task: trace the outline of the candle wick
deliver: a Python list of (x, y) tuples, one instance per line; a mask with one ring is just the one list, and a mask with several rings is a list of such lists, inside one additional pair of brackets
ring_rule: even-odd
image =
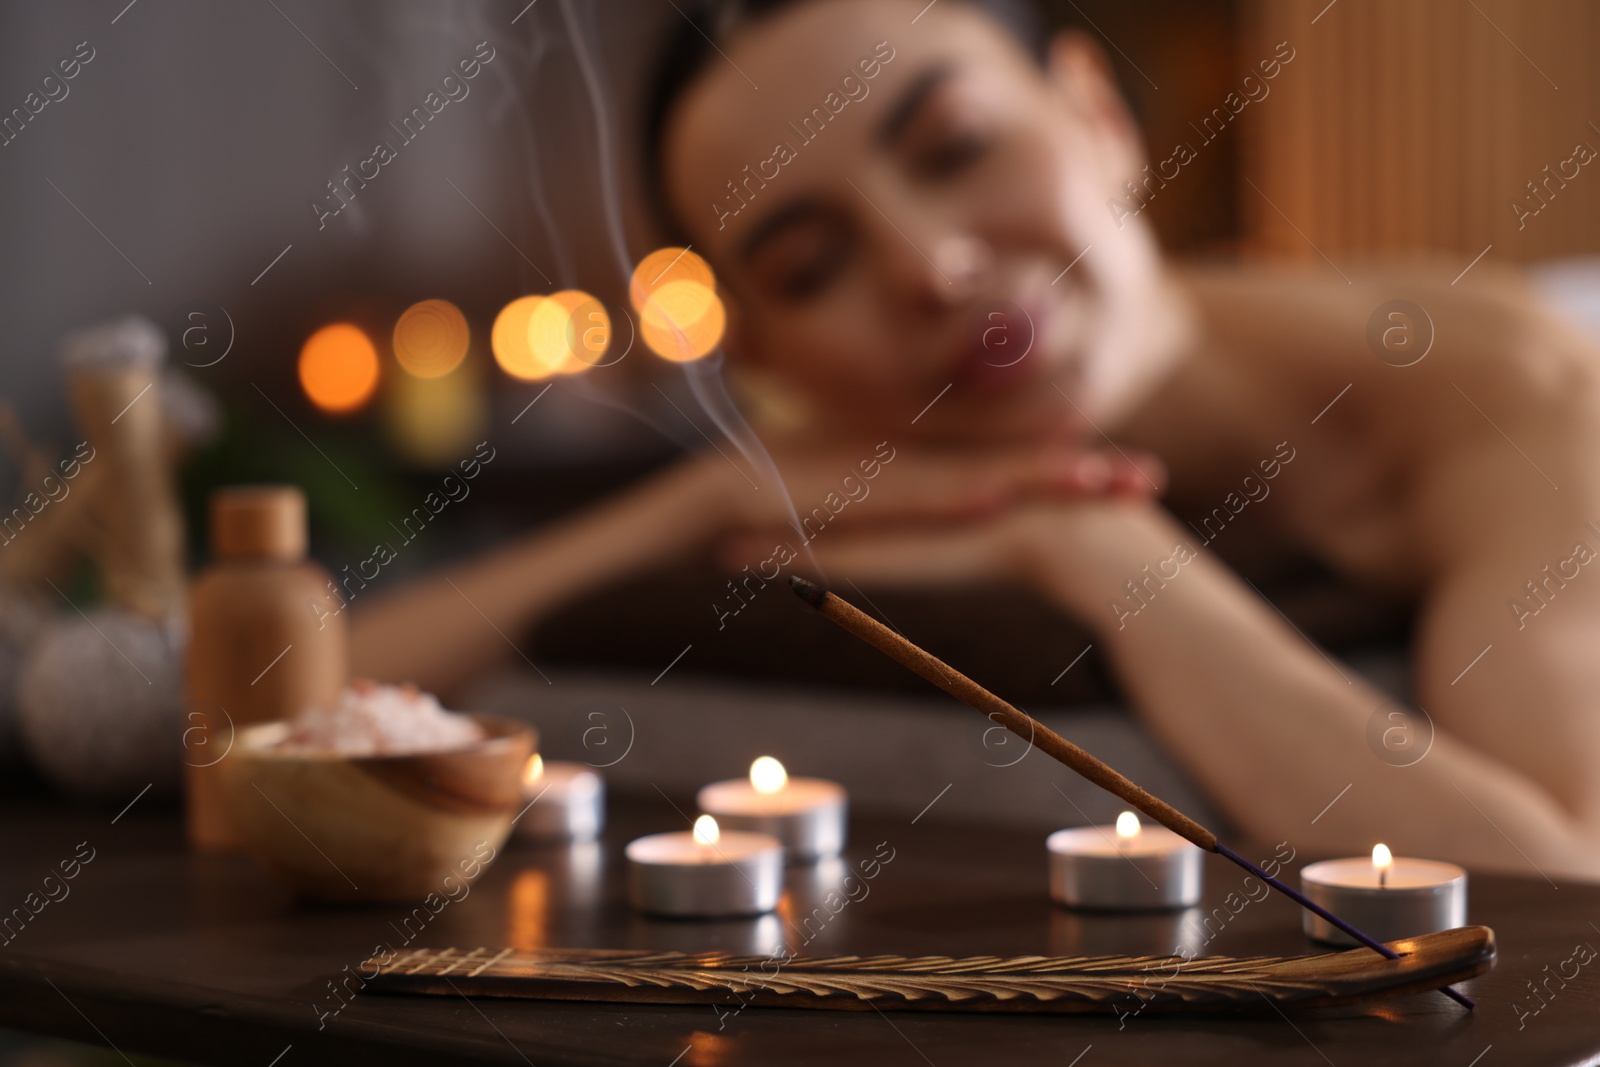
[(1379, 870), (1379, 888), (1386, 888), (1388, 868), (1382, 866)]

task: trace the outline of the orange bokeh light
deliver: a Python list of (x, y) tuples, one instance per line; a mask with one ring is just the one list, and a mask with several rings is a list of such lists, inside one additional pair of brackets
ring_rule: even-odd
[(371, 398), (379, 381), (379, 361), (375, 346), (363, 331), (350, 323), (335, 323), (317, 330), (304, 344), (298, 360), (298, 375), (305, 394), (318, 409), (333, 413), (345, 413), (359, 409)]
[(642, 311), (651, 294), (669, 281), (691, 281), (707, 287), (714, 287), (715, 279), (709, 266), (703, 258), (686, 248), (668, 247), (654, 251), (643, 258), (634, 270), (630, 283), (630, 299), (636, 311)]
[(720, 344), (726, 323), (725, 310), (715, 290), (693, 281), (683, 280), (667, 283), (651, 295), (640, 313), (640, 333), (648, 347), (662, 357), (674, 362), (691, 362), (708, 354)]
[(551, 370), (534, 359), (530, 345), (530, 327), (533, 314), (548, 298), (541, 296), (531, 295), (517, 298), (506, 305), (497, 316), (491, 331), (491, 346), (496, 362), (508, 374), (517, 379), (527, 381), (539, 380), (550, 375)]
[(572, 372), (569, 363), (575, 362), (572, 355), (570, 311), (565, 302), (554, 296), (543, 298), (530, 316), (527, 332), (530, 357), (545, 375)]
[(664, 248), (648, 254), (635, 269), (630, 284), (630, 298), (640, 318), (640, 334), (648, 346), (659, 355), (674, 362), (688, 362), (705, 356), (720, 344), (726, 325), (726, 310), (716, 292), (714, 276), (709, 266), (702, 258), (685, 248)]
[(611, 339), (611, 320), (602, 303), (596, 298), (582, 290), (567, 290), (553, 294), (552, 299), (563, 303), (569, 313), (570, 319), (575, 370), (579, 372), (599, 364), (608, 350)]
[(466, 356), (470, 340), (470, 330), (464, 315), (456, 306), (445, 300), (431, 299), (418, 302), (405, 310), (396, 323), (393, 333), (394, 352), (397, 360), (406, 371), (416, 377), (425, 379), (442, 377), (455, 369)]
[(611, 329), (610, 319), (603, 306), (596, 298), (580, 290), (563, 290), (552, 295), (531, 314), (528, 328), (529, 348), (534, 362), (554, 373), (566, 375), (580, 373), (599, 363), (609, 346)]

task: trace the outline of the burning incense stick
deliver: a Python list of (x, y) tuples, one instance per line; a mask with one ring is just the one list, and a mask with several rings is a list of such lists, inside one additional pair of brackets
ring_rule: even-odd
[[(827, 618), (1062, 763), (1202, 849), (1222, 855), (1363, 944), (1390, 959), (1400, 958), (1393, 950), (1355, 928), (1222, 844), (1215, 834), (1055, 732), (820, 585), (794, 575), (789, 583), (796, 594)], [(1475, 1002), (1448, 986), (1440, 990), (1470, 1009)]]

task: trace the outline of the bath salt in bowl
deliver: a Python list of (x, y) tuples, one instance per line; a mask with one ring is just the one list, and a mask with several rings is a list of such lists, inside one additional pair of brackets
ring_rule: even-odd
[(227, 804), (251, 854), (298, 895), (319, 899), (423, 901), (430, 894), (448, 897), (480, 873), (503, 845), (522, 802), (521, 773), (536, 744), (530, 727), (511, 720), (446, 712), (434, 698), (415, 690), (363, 684), (349, 688), (332, 708), (310, 710), (294, 719), (242, 728), (229, 755), (218, 765)]
[(333, 707), (309, 707), (289, 722), (289, 731), (279, 746), (342, 756), (383, 756), (445, 751), (470, 747), (485, 738), (483, 728), (467, 716), (446, 711), (433, 695), (422, 692), (412, 685), (389, 686), (361, 680), (344, 689)]

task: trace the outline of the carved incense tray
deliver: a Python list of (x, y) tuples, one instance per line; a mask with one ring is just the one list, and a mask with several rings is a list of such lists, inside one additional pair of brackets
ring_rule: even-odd
[(576, 949), (518, 952), (511, 949), (418, 949), (364, 962), (365, 989), (379, 992), (663, 1004), (717, 1004), (824, 1009), (1071, 1013), (1192, 1013), (1290, 1007), (1322, 1007), (1439, 988), (1481, 974), (1493, 965), (1496, 944), (1491, 928), (1471, 926), (1389, 943), (1401, 958), (1389, 961), (1368, 948), (1294, 957), (1018, 957), (776, 956)]

